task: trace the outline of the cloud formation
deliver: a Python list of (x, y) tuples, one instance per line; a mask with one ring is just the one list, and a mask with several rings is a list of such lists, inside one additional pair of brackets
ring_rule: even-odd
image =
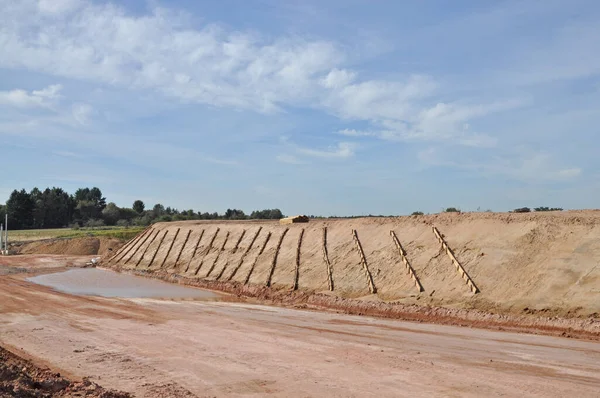
[[(139, 16), (130, 15), (122, 8), (111, 3), (97, 4), (83, 0), (40, 1), (24, 0), (16, 3), (9, 0), (0, 0), (0, 8), (6, 11), (0, 15), (0, 67), (35, 71), (57, 76), (140, 90), (156, 90), (167, 96), (182, 101), (268, 113), (284, 110), (290, 107), (304, 107), (324, 110), (350, 122), (358, 120), (369, 122), (376, 133), (373, 137), (390, 140), (443, 140), (463, 145), (493, 145), (493, 140), (483, 133), (465, 131), (459, 127), (472, 119), (503, 110), (495, 105), (441, 103), (432, 100), (439, 84), (429, 75), (410, 75), (394, 80), (375, 80), (363, 77), (357, 72), (343, 67), (348, 55), (331, 41), (294, 37), (264, 38), (252, 33), (226, 29), (216, 25), (192, 26), (189, 15), (158, 7), (153, 7), (150, 14)], [(17, 92), (12, 97), (23, 97), (23, 93)]]
[(329, 148), (325, 150), (323, 150), (308, 148), (298, 147), (297, 152), (304, 155), (312, 157), (328, 159), (343, 159), (351, 157), (355, 154), (356, 145), (352, 143), (348, 142), (341, 142), (334, 146)]
[[(356, 192), (355, 210), (365, 212), (361, 206), (381, 206), (372, 212), (398, 212), (398, 201), (385, 199), (402, 195), (408, 208), (429, 201), (434, 210), (441, 181), (458, 181), (444, 193), (462, 198), (468, 188), (487, 199), (503, 205), (509, 187), (532, 186), (540, 192), (588, 186), (598, 173), (597, 139), (600, 63), (595, 47), (600, 29), (600, 7), (591, 1), (575, 0), (576, 6), (552, 0), (544, 8), (513, 1), (475, 6), (467, 4), (450, 13), (420, 5), (372, 4), (367, 16), (362, 5), (340, 4), (305, 0), (311, 13), (302, 21), (296, 8), (276, 1), (263, 9), (240, 2), (237, 14), (220, 3), (206, 7), (206, 2), (59, 0), (0, 0), (0, 135), (9, 137), (11, 161), (26, 165), (13, 178), (19, 181), (37, 181), (38, 169), (63, 163), (61, 174), (97, 163), (97, 174), (118, 175), (116, 191), (147, 190), (148, 197), (155, 197), (157, 190), (185, 200), (214, 201), (216, 208), (234, 196), (250, 201), (257, 181), (269, 181), (261, 197), (275, 198), (265, 190), (273, 185), (286, 203), (315, 203), (318, 210), (334, 196), (346, 197), (357, 184), (368, 184), (373, 190)], [(414, 197), (399, 192), (398, 169)], [(290, 180), (315, 187), (298, 194)], [(586, 15), (569, 14), (585, 3)], [(286, 22), (280, 24), (281, 8), (288, 9)], [(418, 22), (402, 15), (419, 12)], [(163, 180), (145, 187), (143, 180)], [(592, 203), (592, 199), (580, 198), (578, 203)], [(577, 200), (570, 194), (564, 202)]]
[(8, 91), (0, 91), (0, 105), (7, 105), (22, 108), (33, 108), (38, 107), (47, 108), (51, 107), (56, 100), (60, 98), (59, 93), (63, 87), (57, 83), (56, 85), (51, 85), (40, 90), (35, 90), (28, 92), (22, 89), (15, 89)]

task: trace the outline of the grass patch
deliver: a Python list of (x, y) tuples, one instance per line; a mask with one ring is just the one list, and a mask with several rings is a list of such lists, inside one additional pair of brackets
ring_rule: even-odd
[(132, 238), (145, 229), (145, 227), (98, 227), (96, 228), (86, 228), (74, 229), (70, 228), (48, 229), (20, 230), (9, 230), (8, 234), (9, 242), (22, 241), (33, 241), (46, 239), (61, 238), (96, 237), (101, 237), (114, 238), (124, 240), (128, 240)]

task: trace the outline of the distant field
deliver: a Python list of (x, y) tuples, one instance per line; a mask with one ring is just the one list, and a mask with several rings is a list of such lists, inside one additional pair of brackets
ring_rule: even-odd
[(130, 239), (142, 231), (145, 227), (101, 227), (97, 228), (85, 228), (75, 229), (69, 228), (47, 229), (19, 230), (9, 230), (8, 234), (9, 242), (24, 241), (32, 241), (55, 238), (71, 238), (91, 236), (100, 237), (108, 237), (126, 240)]

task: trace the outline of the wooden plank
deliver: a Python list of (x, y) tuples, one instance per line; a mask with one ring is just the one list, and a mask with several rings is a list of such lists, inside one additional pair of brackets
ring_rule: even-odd
[(480, 292), (480, 291), (472, 279), (468, 274), (464, 268), (456, 258), (453, 252), (450, 248), (440, 232), (434, 225), (432, 229), (436, 237), (451, 260), (453, 264), (472, 292), (472, 293), (476, 294)]
[(394, 231), (392, 230), (390, 233), (391, 237), (399, 252), (401, 259), (404, 264), (406, 268), (408, 273), (415, 284), (415, 286), (419, 292), (423, 292), (424, 289), (419, 280), (417, 276), (415, 271), (411, 265), (406, 255), (406, 253), (401, 244)]

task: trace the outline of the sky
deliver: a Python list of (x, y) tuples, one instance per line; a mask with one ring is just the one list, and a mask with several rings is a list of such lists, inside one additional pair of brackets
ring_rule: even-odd
[(415, 211), (436, 212), (451, 206), (467, 211), (504, 211), (520, 207), (599, 208), (600, 198), (600, 3), (594, 0), (496, 1), (220, 0), (125, 0), (121, 1), (65, 0), (0, 0), (0, 146), (2, 154), (0, 201), (6, 200), (13, 189), (59, 186), (73, 193), (78, 187), (99, 187), (108, 200), (127, 207), (140, 198), (149, 207), (156, 203), (181, 209), (213, 212), (233, 208), (246, 210), (280, 208), (285, 214), (348, 215), (370, 214), (401, 215)]

